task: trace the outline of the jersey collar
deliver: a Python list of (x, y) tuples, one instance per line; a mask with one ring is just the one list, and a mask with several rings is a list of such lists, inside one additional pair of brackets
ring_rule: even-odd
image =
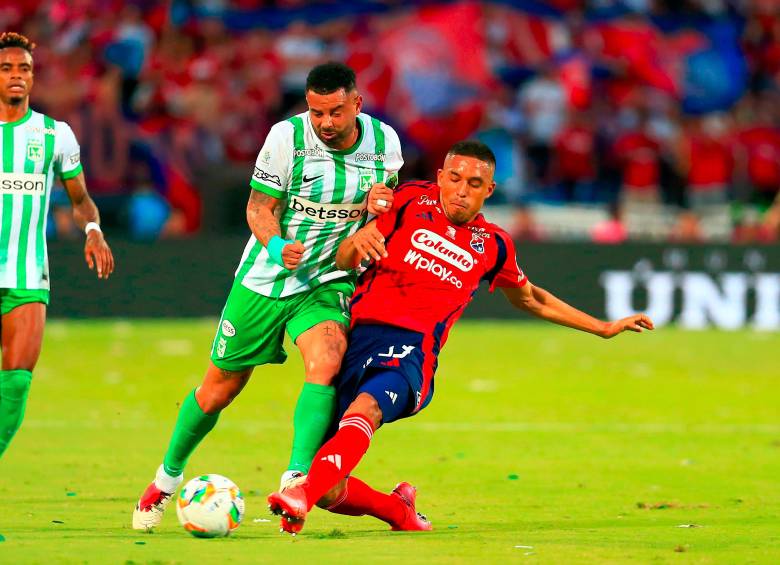
[(27, 113), (20, 119), (13, 122), (9, 122), (0, 124), (4, 128), (12, 128), (22, 124), (29, 120), (32, 115), (32, 108), (28, 107)]

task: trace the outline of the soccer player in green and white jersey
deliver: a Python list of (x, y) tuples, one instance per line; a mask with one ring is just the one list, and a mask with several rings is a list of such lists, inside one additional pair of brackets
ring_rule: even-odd
[(306, 379), (295, 409), (293, 447), (288, 471), (282, 476), (282, 487), (305, 474), (324, 437), (335, 413), (336, 393), (332, 385), (346, 348), (346, 333), (349, 321), (348, 302), (354, 290), (355, 276), (335, 267), (335, 253), (340, 243), (366, 223), (367, 215), (387, 212), (392, 205), (393, 193), (386, 185), (403, 164), (398, 136), (391, 127), (361, 112), (362, 99), (356, 88), (354, 71), (341, 63), (327, 63), (314, 68), (308, 75), (305, 94), (309, 110), (273, 126), (258, 156), (252, 179), (246, 218), (252, 233), (242, 257), (213, 342), (210, 362), (201, 386), (189, 394), (182, 404), (169, 446), (154, 480), (143, 493), (133, 513), (133, 528), (150, 530), (161, 522), (163, 511), (183, 478), (183, 468), (197, 445), (214, 426), (221, 412), (245, 386), (255, 366), (286, 361), (286, 354), (282, 346), (285, 329), (302, 354)]
[(5, 32), (0, 35), (0, 152), (2, 159), (0, 175), (0, 346), (3, 367), (0, 371), (0, 458), (22, 423), (33, 371), (40, 353), (47, 306), (49, 302), (49, 274), (45, 232), (50, 193), (55, 176), (61, 179), (73, 205), (74, 220), (86, 233), (85, 258), (90, 269), (96, 268), (99, 278), (107, 278), (113, 270), (113, 256), (100, 231), (98, 210), (86, 191), (76, 138), (68, 125), (32, 110), (28, 104), (33, 81), (33, 43), (20, 34)]

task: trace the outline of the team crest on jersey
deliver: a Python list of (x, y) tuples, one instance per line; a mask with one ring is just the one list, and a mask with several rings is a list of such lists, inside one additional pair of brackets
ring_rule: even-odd
[(27, 159), (34, 162), (39, 162), (43, 161), (44, 157), (43, 145), (40, 141), (34, 140), (28, 140), (27, 145), (26, 151)]
[(374, 183), (374, 177), (372, 171), (365, 171), (365, 172), (361, 170), (360, 174), (358, 187), (361, 191), (365, 192), (369, 192)]
[(484, 254), (485, 249), (484, 248), (484, 239), (477, 233), (472, 233), (472, 236), (470, 244), (471, 248), (480, 254)]

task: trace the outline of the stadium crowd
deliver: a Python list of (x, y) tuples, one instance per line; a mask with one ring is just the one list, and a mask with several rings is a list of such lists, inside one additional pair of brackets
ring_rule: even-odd
[[(401, 135), (407, 162), (402, 176), (427, 178), (452, 141), (473, 135), (492, 147), (498, 158), (496, 202), (514, 206), (516, 236), (542, 240), (549, 234), (533, 218), (537, 205), (584, 204), (609, 209), (609, 217), (589, 232), (596, 241), (620, 242), (629, 236), (624, 213), (633, 208), (675, 216), (667, 237), (681, 242), (706, 239), (705, 224), (714, 211), (729, 214), (730, 238), (737, 242), (774, 241), (778, 232), (761, 219), (780, 188), (780, 5), (772, 0), (571, 0), (480, 2), (413, 2), (393, 1), (332, 2), (217, 0), (157, 2), (149, 0), (32, 0), (0, 4), (0, 28), (19, 31), (36, 41), (34, 107), (72, 124), (80, 140), (89, 185), (108, 221), (123, 226), (140, 239), (202, 231), (205, 193), (233, 189), (245, 196), (249, 167), (273, 122), (304, 109), (303, 86), (308, 69), (329, 59), (343, 60), (355, 68), (368, 111), (392, 124)], [(66, 236), (72, 227), (55, 194), (52, 230)]]

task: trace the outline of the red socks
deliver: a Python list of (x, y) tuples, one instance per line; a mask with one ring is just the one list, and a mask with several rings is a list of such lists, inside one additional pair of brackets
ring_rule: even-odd
[(370, 515), (386, 522), (392, 526), (402, 523), (405, 517), (406, 507), (402, 500), (398, 497), (382, 493), (373, 489), (365, 483), (354, 477), (349, 477), (342, 497), (326, 509), (334, 513), (355, 516)]
[(310, 510), (320, 498), (353, 470), (367, 451), (374, 431), (372, 423), (364, 416), (357, 414), (346, 414), (339, 423), (339, 429), (335, 436), (323, 445), (315, 456), (306, 481), (303, 486)]

